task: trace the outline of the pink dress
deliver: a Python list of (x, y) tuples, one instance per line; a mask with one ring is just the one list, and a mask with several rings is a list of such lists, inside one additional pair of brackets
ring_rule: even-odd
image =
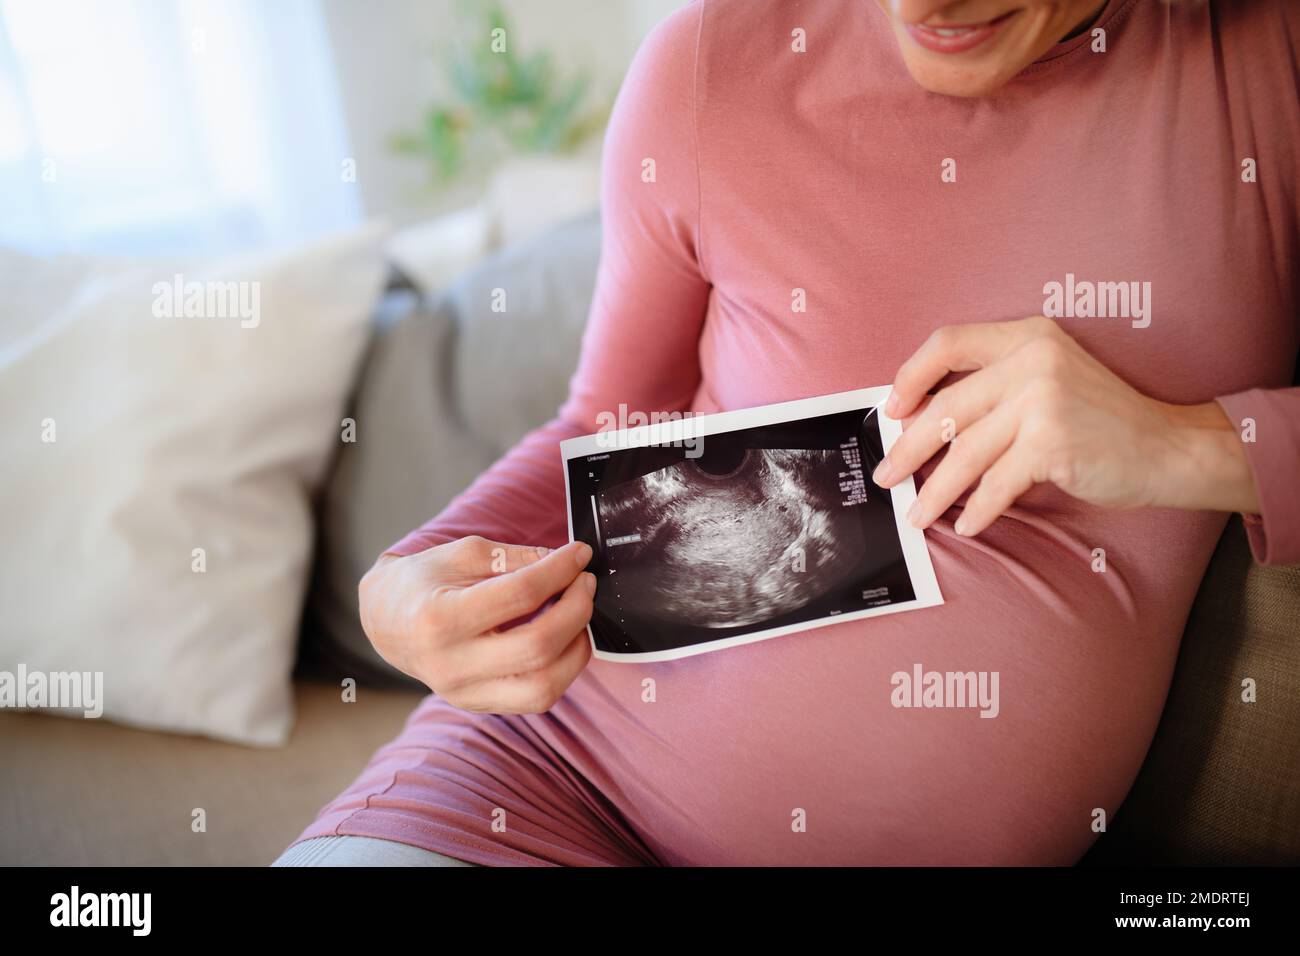
[[(438, 516), (392, 549), (405, 555), (475, 532), (501, 541), (559, 546), (568, 539), (559, 440), (595, 431), (598, 411), (728, 410), (885, 383), (935, 326), (1040, 314), (1050, 282), (1150, 282), (1149, 326), (1132, 317), (1061, 317), (1060, 324), (1102, 362), (1149, 396), (1182, 404), (1218, 399), (1233, 420), (1254, 419), (1256, 442), (1245, 445), (1264, 504), (1249, 528), (1258, 561), (1300, 562), (1300, 390), (1291, 387), (1297, 352), (1297, 170), (1300, 166), (1300, 5), (1283, 1), (1176, 5), (1110, 0), (1095, 26), (1106, 31), (1106, 52), (1094, 52), (1091, 32), (1059, 44), (990, 100), (929, 95), (908, 77), (882, 11), (866, 0), (697, 0), (658, 26), (635, 59), (613, 116), (604, 154), (603, 259), (581, 360), (566, 404)], [(1066, 864), (1092, 843), (1095, 807), (1114, 814), (1140, 767), (1161, 713), (1187, 613), (1226, 516), (1212, 513), (1099, 510), (1040, 485), (977, 539), (954, 535), (955, 506), (927, 534), (944, 606), (811, 630), (725, 651), (659, 664), (592, 663), (550, 713), (530, 716), (470, 715), (428, 696), (401, 732), (299, 838), (345, 833), (386, 838), (483, 864)], [(973, 709), (895, 709), (890, 677), (919, 663), (927, 670), (1000, 672), (1000, 716), (982, 720)], [(792, 290), (804, 289), (808, 311), (791, 312)], [(793, 29), (806, 31), (806, 53), (791, 50)], [(1106, 572), (1093, 572), (1093, 549), (1106, 550)], [(643, 679), (655, 679), (655, 701), (643, 701)]]

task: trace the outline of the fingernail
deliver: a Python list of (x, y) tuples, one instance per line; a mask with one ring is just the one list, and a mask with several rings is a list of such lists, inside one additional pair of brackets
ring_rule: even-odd
[(890, 481), (892, 474), (892, 465), (887, 457), (882, 460), (874, 471), (871, 479), (878, 485), (883, 487), (886, 482)]
[(584, 542), (579, 542), (579, 546), (574, 550), (574, 557), (578, 567), (583, 568), (590, 562), (593, 553), (591, 547)]
[(583, 580), (583, 584), (586, 590), (589, 595), (594, 595), (596, 590), (597, 582), (594, 574), (587, 572), (582, 573)]
[(551, 549), (543, 546), (539, 546), (534, 549), (539, 557), (544, 557), (549, 554)]
[(919, 519), (922, 512), (919, 499), (917, 499), (911, 505), (907, 513), (907, 520), (915, 527), (920, 527), (920, 523)]
[(954, 525), (954, 529), (955, 533), (961, 536), (967, 536), (970, 527), (970, 523), (964, 514), (959, 516)]
[(900, 406), (900, 400), (896, 392), (891, 392), (885, 405), (885, 413), (890, 417), (897, 417), (896, 414)]

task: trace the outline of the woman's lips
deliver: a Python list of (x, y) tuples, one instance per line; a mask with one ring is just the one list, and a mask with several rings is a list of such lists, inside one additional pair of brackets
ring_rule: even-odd
[(922, 47), (935, 52), (953, 54), (964, 52), (981, 44), (994, 35), (1015, 12), (1015, 10), (991, 20), (981, 23), (956, 26), (951, 25), (937, 26), (910, 23), (904, 24), (911, 37)]

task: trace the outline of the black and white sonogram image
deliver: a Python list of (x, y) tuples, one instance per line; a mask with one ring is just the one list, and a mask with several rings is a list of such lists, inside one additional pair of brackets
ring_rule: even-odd
[(573, 458), (567, 461), (574, 536), (592, 545), (598, 586), (591, 626), (597, 649), (613, 654), (661, 652), (915, 599), (889, 494), (870, 481), (870, 472), (883, 454), (878, 421), (869, 408), (848, 411), (700, 436), (698, 447), (651, 446), (624, 448)]

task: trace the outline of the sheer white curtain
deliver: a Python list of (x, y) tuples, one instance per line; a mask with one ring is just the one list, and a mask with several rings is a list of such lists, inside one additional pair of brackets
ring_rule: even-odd
[(361, 214), (330, 51), (316, 0), (0, 0), (0, 242), (37, 252), (104, 251), (119, 253), (222, 251), (289, 242), (355, 222)]

